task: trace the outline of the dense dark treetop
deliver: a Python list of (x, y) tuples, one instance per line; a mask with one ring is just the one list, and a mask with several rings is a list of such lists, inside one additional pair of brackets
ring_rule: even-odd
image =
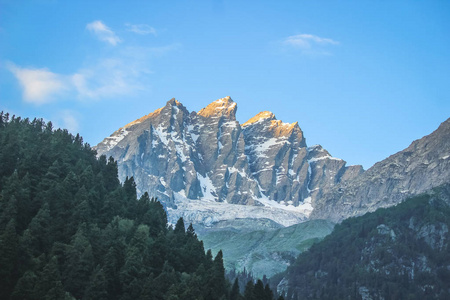
[(222, 255), (220, 251), (214, 259), (209, 250), (206, 254), (202, 242), (198, 240), (192, 225), (186, 229), (182, 219), (173, 227), (167, 225), (167, 217), (162, 205), (146, 193), (137, 200), (134, 178), (127, 178), (122, 185), (117, 178), (117, 162), (104, 156), (97, 158), (96, 153), (79, 135), (74, 136), (61, 129), (53, 130), (51, 122), (46, 123), (41, 119), (23, 119), (0, 113), (0, 299), (221, 299), (228, 299), (231, 286), (225, 279)]

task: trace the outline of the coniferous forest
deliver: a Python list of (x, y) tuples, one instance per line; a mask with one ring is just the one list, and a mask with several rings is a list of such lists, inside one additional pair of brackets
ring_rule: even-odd
[(226, 280), (221, 251), (214, 258), (210, 251), (205, 252), (202, 242), (198, 240), (191, 224), (187, 229), (181, 218), (174, 227), (167, 225), (166, 212), (161, 204), (146, 193), (138, 199), (133, 178), (127, 178), (123, 184), (118, 181), (116, 162), (103, 156), (97, 158), (95, 151), (78, 136), (74, 136), (61, 129), (53, 130), (51, 122), (46, 123), (41, 119), (23, 119), (0, 113), (0, 299), (185, 299), (273, 299), (273, 292), (260, 281), (248, 283), (242, 296), (239, 292), (238, 280), (233, 285)]
[(315, 244), (307, 251), (300, 254), (294, 264), (276, 278), (272, 277), (272, 284), (282, 283), (286, 299), (415, 299), (450, 299), (450, 219), (450, 184), (444, 184), (425, 194), (410, 198), (394, 207), (382, 208), (363, 216), (346, 219), (335, 227), (334, 231), (320, 242)]

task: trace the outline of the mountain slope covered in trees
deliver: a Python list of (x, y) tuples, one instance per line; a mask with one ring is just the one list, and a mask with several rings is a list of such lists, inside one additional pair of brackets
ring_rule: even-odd
[(166, 214), (161, 204), (144, 193), (138, 201), (134, 180), (128, 177), (122, 185), (118, 180), (116, 162), (103, 156), (97, 159), (96, 154), (78, 135), (74, 136), (63, 130), (53, 130), (51, 123), (44, 123), (42, 119), (31, 120), (18, 118), (9, 119), (9, 115), (1, 113), (0, 120), (0, 299), (227, 299), (228, 287), (225, 277), (221, 251), (214, 259), (209, 250), (206, 254), (191, 225), (187, 230), (181, 218), (174, 228), (168, 227)]
[(359, 217), (347, 219), (335, 227), (334, 231), (322, 241), (312, 246), (307, 252), (300, 254), (295, 263), (290, 266), (278, 284), (278, 290), (286, 293), (286, 299), (450, 299), (450, 237), (449, 233), (450, 223), (450, 183), (434, 189), (428, 193), (410, 199), (394, 207), (379, 209), (375, 212)]

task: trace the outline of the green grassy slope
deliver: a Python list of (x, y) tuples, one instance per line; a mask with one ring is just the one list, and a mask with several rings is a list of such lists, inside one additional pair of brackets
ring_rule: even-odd
[(257, 277), (270, 276), (276, 273), (284, 271), (287, 267), (299, 254), (307, 249), (315, 242), (320, 240), (331, 232), (334, 226), (332, 223), (324, 220), (314, 220), (284, 228), (274, 229), (257, 230), (251, 231), (245, 230), (241, 232), (234, 227), (226, 228), (219, 230), (197, 230), (199, 239), (203, 240), (206, 249), (212, 249), (213, 253), (217, 253), (221, 248), (224, 254), (224, 259), (225, 267), (230, 270), (235, 269), (239, 271), (245, 268), (250, 271)]

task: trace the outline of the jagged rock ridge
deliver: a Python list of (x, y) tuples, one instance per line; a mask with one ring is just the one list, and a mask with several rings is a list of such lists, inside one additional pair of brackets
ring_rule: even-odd
[[(284, 226), (305, 220), (312, 211), (312, 205), (320, 195), (342, 181), (350, 180), (363, 172), (361, 166), (345, 167), (345, 161), (333, 157), (319, 145), (308, 148), (302, 131), (297, 122), (291, 124), (280, 121), (270, 112), (262, 112), (241, 125), (236, 119), (237, 105), (229, 96), (213, 102), (198, 112), (189, 112), (181, 103), (174, 99), (167, 102), (165, 106), (119, 129), (96, 146), (99, 155), (111, 156), (118, 161), (120, 180), (134, 176), (139, 194), (147, 191), (162, 201), (170, 208), (176, 208), (180, 199), (200, 200), (255, 206), (267, 206), (284, 210), (296, 216)], [(200, 218), (197, 222), (205, 222)]]
[(381, 207), (388, 207), (399, 203), (409, 197), (423, 193), (434, 187), (450, 182), (450, 119), (447, 119), (432, 133), (414, 142), (407, 148), (376, 164), (360, 175), (350, 180), (344, 180), (319, 196), (314, 204), (314, 210), (310, 217), (318, 219), (326, 219), (338, 222), (349, 217), (361, 215)]

